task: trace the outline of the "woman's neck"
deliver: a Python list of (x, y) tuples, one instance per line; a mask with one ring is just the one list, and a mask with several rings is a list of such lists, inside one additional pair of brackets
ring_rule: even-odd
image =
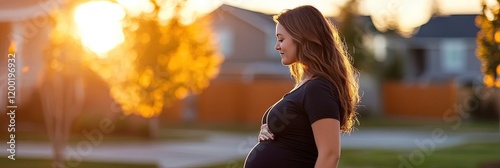
[(297, 86), (295, 87), (299, 87), (306, 82), (311, 79), (312, 79), (313, 75), (312, 75), (308, 73), (304, 73), (301, 78), (301, 81), (295, 85)]
[(301, 81), (305, 81), (309, 80), (314, 76), (312, 74), (305, 72), (304, 72), (302, 76), (302, 77)]

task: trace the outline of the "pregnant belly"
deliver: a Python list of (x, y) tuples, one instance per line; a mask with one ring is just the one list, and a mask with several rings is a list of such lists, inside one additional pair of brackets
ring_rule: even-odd
[(306, 156), (302, 156), (298, 153), (294, 152), (288, 148), (277, 142), (269, 141), (264, 141), (266, 142), (261, 142), (256, 145), (250, 152), (247, 157), (245, 163), (245, 168), (278, 168), (282, 167), (291, 168), (305, 168), (314, 167), (315, 161)]

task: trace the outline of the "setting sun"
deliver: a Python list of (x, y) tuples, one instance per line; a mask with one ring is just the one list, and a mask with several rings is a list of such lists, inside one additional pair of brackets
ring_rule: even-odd
[(121, 21), (124, 17), (125, 13), (122, 7), (115, 3), (104, 1), (99, 1), (97, 2), (89, 2), (81, 5), (77, 7), (74, 14), (74, 18), (78, 28), (79, 33), (81, 37), (82, 43), (87, 47), (93, 51), (98, 54), (99, 57), (104, 57), (106, 52), (112, 49), (116, 46), (124, 41), (124, 37), (122, 29)]

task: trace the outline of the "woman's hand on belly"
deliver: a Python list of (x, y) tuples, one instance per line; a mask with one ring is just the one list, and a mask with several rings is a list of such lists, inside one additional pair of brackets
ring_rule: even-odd
[(269, 129), (267, 124), (262, 124), (260, 132), (258, 138), (259, 142), (265, 141), (274, 140), (274, 136)]

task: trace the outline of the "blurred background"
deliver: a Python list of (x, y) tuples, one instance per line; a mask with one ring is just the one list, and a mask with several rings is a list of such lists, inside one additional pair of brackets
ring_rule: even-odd
[[(17, 105), (14, 121), (9, 114), (0, 116), (0, 139), (5, 142), (12, 141), (11, 134), (15, 134), (15, 161), (8, 158), (12, 153), (12, 144), (1, 143), (5, 157), (0, 158), (1, 167), (129, 167), (242, 167), (246, 155), (256, 143), (261, 119), (265, 110), (293, 88), (294, 82), (287, 67), (281, 64), (279, 54), (275, 49), (275, 24), (271, 17), (284, 9), (305, 5), (313, 5), (333, 21), (344, 38), (354, 65), (359, 71), (360, 92), (362, 100), (358, 108), (360, 123), (354, 133), (342, 135), (342, 157), (339, 167), (463, 167), (500, 168), (500, 18), (500, 0), (325, 0), (321, 1), (281, 0), (264, 1), (222, 0), (27, 0), (8, 1), (2, 0), (0, 4), (0, 70), (0, 111), (5, 114), (9, 112), (7, 106)], [(8, 82), (14, 79), (8, 75), (7, 55), (15, 53), (15, 102), (8, 102)], [(14, 126), (15, 132), (9, 131)]]

